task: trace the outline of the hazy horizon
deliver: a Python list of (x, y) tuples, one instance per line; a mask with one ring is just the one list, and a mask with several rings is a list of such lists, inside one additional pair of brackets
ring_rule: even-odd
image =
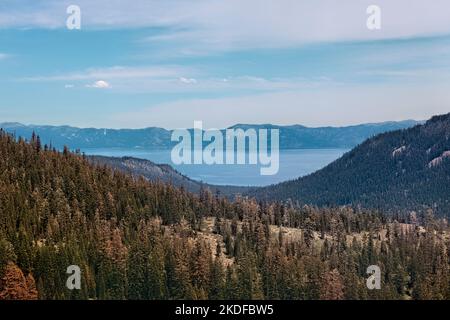
[[(324, 128), (328, 127), (339, 128), (356, 126), (365, 125), (376, 125), (393, 122), (404, 122), (413, 121), (419, 123), (427, 121), (429, 118), (427, 119), (413, 119), (393, 120), (389, 120), (378, 122), (366, 122), (343, 125), (337, 126), (331, 125), (315, 126), (311, 126), (305, 125), (301, 123), (285, 124), (271, 123), (235, 123), (226, 127), (217, 128), (221, 130), (230, 128), (234, 126), (240, 125), (261, 126), (273, 126), (280, 127), (301, 126), (307, 128), (313, 129), (318, 128)], [(134, 127), (102, 127), (96, 126), (82, 127), (74, 125), (68, 124), (50, 124), (42, 123), (44, 124), (32, 123), (25, 123), (18, 121), (0, 121), (0, 127), (5, 124), (12, 125), (22, 125), (28, 127), (68, 127), (80, 129), (93, 129), (120, 130), (139, 130), (151, 128), (155, 128), (167, 130), (171, 130), (180, 129), (175, 127), (171, 128), (164, 127), (158, 126)], [(204, 129), (208, 129), (210, 128), (204, 125)], [(193, 127), (185, 127), (189, 129)]]

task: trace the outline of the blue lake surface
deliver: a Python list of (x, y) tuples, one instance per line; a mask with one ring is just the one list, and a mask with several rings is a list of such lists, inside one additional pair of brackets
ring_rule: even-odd
[(146, 159), (159, 164), (169, 164), (177, 170), (192, 179), (218, 185), (257, 186), (264, 186), (288, 180), (291, 180), (311, 173), (326, 166), (343, 155), (349, 149), (308, 149), (280, 150), (279, 169), (278, 174), (262, 176), (260, 172), (261, 164), (253, 165), (248, 164), (244, 165), (208, 165), (204, 164), (198, 165), (176, 165), (171, 162), (171, 150), (152, 150), (109, 148), (107, 149), (83, 149), (82, 151), (89, 155), (98, 155), (114, 157), (119, 157), (128, 156), (137, 158)]

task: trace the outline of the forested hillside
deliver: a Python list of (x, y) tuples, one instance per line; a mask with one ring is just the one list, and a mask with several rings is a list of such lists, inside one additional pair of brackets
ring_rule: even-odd
[(413, 210), (422, 213), (431, 208), (439, 215), (450, 217), (450, 114), (435, 116), (424, 124), (407, 129), (381, 134), (366, 141), (323, 169), (303, 178), (256, 190), (249, 195), (262, 199), (271, 200), (291, 200), (305, 204), (324, 205), (345, 205), (362, 206), (368, 208), (375, 208), (386, 212), (409, 211)]
[(182, 187), (188, 191), (194, 193), (198, 193), (203, 189), (208, 189), (215, 194), (217, 193), (223, 196), (233, 197), (236, 194), (241, 194), (248, 191), (249, 187), (231, 186), (222, 186), (206, 184), (189, 178), (176, 170), (168, 164), (157, 164), (151, 161), (144, 159), (140, 159), (132, 157), (116, 157), (94, 156), (87, 156), (87, 159), (92, 163), (96, 165), (105, 165), (111, 168), (137, 177), (141, 176), (150, 181), (168, 183), (177, 187)]
[[(238, 198), (234, 203), (203, 190), (198, 196), (165, 184), (148, 182), (102, 166), (93, 166), (81, 155), (50, 150), (34, 135), (29, 143), (0, 132), (0, 299), (259, 299), (450, 299), (449, 278), (449, 237), (447, 221), (434, 218), (431, 210), (422, 216), (387, 216), (374, 211), (356, 211), (350, 208), (322, 209), (311, 207), (294, 208), (276, 203), (262, 203)], [(83, 272), (81, 290), (70, 291), (66, 286), (66, 268), (77, 264)], [(382, 271), (381, 290), (368, 290), (366, 286), (366, 270), (369, 265), (378, 265)]]

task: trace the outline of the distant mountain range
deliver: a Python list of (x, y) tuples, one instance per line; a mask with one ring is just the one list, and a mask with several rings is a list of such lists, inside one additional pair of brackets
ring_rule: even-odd
[[(49, 126), (25, 125), (18, 123), (0, 123), (0, 127), (10, 133), (26, 138), (30, 138), (33, 132), (40, 136), (42, 142), (61, 150), (66, 145), (71, 149), (102, 148), (132, 148), (154, 150), (170, 149), (174, 144), (171, 140), (171, 131), (166, 129), (153, 127), (142, 129), (111, 129), (79, 128), (67, 126)], [(257, 129), (264, 128), (268, 129), (275, 128), (280, 130), (280, 149), (287, 149), (343, 148), (352, 148), (366, 139), (380, 133), (412, 127), (420, 122), (412, 120), (393, 122), (373, 123), (342, 127), (326, 127), (312, 128), (299, 125), (285, 126), (279, 126), (267, 124), (259, 125), (237, 124), (230, 128), (241, 128), (245, 130), (251, 128)]]
[(392, 212), (408, 210), (425, 211), (430, 208), (441, 215), (450, 217), (450, 113), (442, 116), (436, 116), (422, 125), (418, 125), (411, 128), (381, 134), (369, 139), (323, 169), (305, 177), (275, 185), (249, 191), (247, 195), (266, 200), (289, 200), (297, 201), (301, 204), (312, 204), (320, 206), (353, 205), (379, 209)]

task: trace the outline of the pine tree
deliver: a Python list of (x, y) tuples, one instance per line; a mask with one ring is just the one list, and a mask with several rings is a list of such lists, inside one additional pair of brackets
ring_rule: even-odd
[(11, 262), (9, 262), (6, 267), (3, 277), (0, 281), (0, 300), (36, 300), (38, 296), (34, 279), (32, 275), (25, 276), (22, 270), (18, 266)]
[(138, 244), (132, 246), (129, 253), (128, 261), (127, 265), (128, 291), (128, 298), (134, 300), (141, 300), (148, 299), (148, 290), (147, 286), (148, 280), (147, 267), (147, 254), (146, 250), (144, 246), (141, 242), (136, 243)]
[(209, 299), (216, 300), (221, 300), (226, 299), (225, 278), (225, 273), (223, 267), (223, 262), (221, 256), (216, 256), (210, 268), (211, 270), (211, 279), (209, 289)]
[(324, 274), (322, 282), (320, 299), (325, 300), (342, 300), (344, 297), (344, 286), (342, 278), (338, 270), (334, 269)]
[(262, 280), (261, 276), (258, 271), (256, 263), (256, 256), (250, 252), (246, 251), (243, 255), (239, 257), (237, 273), (238, 286), (238, 290), (239, 298), (245, 300), (260, 299), (264, 299), (262, 284)]

